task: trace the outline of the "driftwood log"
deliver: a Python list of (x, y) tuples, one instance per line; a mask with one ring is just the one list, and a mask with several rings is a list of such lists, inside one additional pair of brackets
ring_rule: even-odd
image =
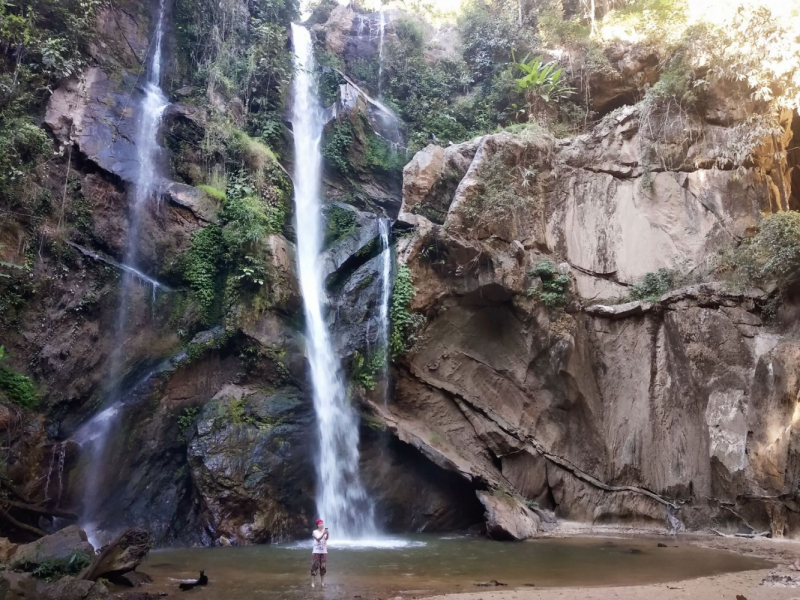
[(79, 578), (86, 580), (96, 580), (101, 577), (109, 579), (134, 570), (146, 556), (154, 544), (153, 536), (143, 529), (133, 528), (123, 532), (109, 544), (102, 548), (92, 564), (83, 571)]

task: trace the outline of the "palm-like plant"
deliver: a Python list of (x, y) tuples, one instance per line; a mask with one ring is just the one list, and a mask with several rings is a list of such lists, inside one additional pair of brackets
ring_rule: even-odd
[(529, 112), (534, 113), (539, 112), (547, 106), (567, 99), (576, 89), (566, 84), (563, 68), (558, 68), (557, 63), (553, 62), (544, 63), (540, 55), (529, 60), (528, 56), (520, 62), (515, 62), (513, 66), (525, 73), (521, 78), (515, 78), (519, 91), (525, 95)]

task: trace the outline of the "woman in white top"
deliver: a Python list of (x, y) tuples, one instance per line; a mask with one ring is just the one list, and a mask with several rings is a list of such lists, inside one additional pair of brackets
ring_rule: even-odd
[(324, 527), (323, 521), (320, 519), (316, 520), (317, 529), (312, 532), (313, 542), (311, 573), (311, 586), (315, 587), (315, 577), (319, 571), (321, 587), (324, 587), (324, 580), (327, 570), (326, 560), (327, 556), (327, 541), (329, 536), (328, 529)]

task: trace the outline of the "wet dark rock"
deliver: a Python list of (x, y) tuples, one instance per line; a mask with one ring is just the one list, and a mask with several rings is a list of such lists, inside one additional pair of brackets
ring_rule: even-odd
[(369, 246), (377, 239), (379, 234), (377, 218), (371, 214), (363, 212), (347, 204), (336, 202), (335, 206), (352, 214), (355, 220), (352, 232), (334, 242), (323, 254), (323, 279), (329, 280), (350, 261), (369, 250)]
[(188, 458), (193, 480), (209, 514), (208, 526), (215, 540), (223, 536), (239, 544), (274, 542), (288, 539), (304, 531), (313, 511), (313, 466), (310, 460), (312, 452), (309, 442), (315, 426), (311, 407), (294, 388), (283, 388), (271, 393), (266, 393), (256, 388), (227, 385), (203, 407), (197, 419), (196, 430), (188, 445)]
[(331, 326), (337, 348), (342, 356), (349, 357), (356, 351), (365, 352), (366, 349), (379, 347), (381, 338), (380, 307), (383, 283), (382, 274), (383, 257), (379, 254), (357, 269), (333, 298), (332, 309), (330, 314)]
[(668, 546), (666, 544), (662, 543), (658, 543), (657, 546), (657, 547), (662, 548), (667, 548)]

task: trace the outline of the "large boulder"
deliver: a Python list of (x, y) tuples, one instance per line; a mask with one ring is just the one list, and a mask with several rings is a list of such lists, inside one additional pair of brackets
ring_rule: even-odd
[(305, 530), (313, 511), (313, 466), (308, 459), (312, 451), (310, 445), (315, 427), (309, 403), (304, 401), (296, 389), (286, 387), (270, 393), (258, 388), (227, 385), (200, 410), (188, 447), (188, 458), (193, 480), (209, 514), (207, 524), (215, 541), (225, 538), (239, 544), (274, 542), (289, 539)]
[(41, 581), (36, 579), (31, 575), (27, 573), (21, 573), (8, 570), (0, 571), (0, 597), (4, 600), (13, 600), (34, 599), (38, 597), (38, 592), (45, 585)]
[(47, 561), (69, 560), (73, 555), (83, 554), (89, 557), (94, 557), (94, 549), (89, 542), (85, 532), (75, 525), (71, 525), (54, 534), (46, 536), (34, 542), (20, 546), (11, 558), (8, 564), (11, 568), (27, 570), (31, 570)]
[(534, 537), (538, 531), (540, 521), (539, 517), (514, 497), (502, 492), (490, 492), (480, 491), (476, 494), (486, 510), (486, 527), (488, 537), (499, 540), (524, 540)]

